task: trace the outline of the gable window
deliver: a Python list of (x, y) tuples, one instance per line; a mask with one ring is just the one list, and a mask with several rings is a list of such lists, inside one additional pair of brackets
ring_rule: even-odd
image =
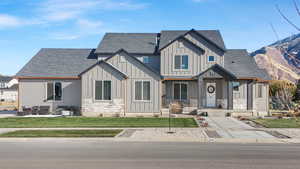
[(263, 96), (263, 85), (259, 84), (258, 86), (258, 90), (257, 93), (258, 91), (257, 96), (258, 98), (262, 98)]
[(188, 90), (188, 88), (187, 83), (174, 83), (174, 99), (177, 100), (187, 100)]
[(121, 55), (120, 58), (120, 62), (126, 62), (126, 61), (125, 57)]
[(179, 42), (179, 48), (183, 48), (184, 47), (183, 42)]
[(149, 56), (143, 56), (142, 58), (142, 62), (145, 63), (150, 63), (150, 59)]
[(95, 100), (111, 100), (111, 81), (95, 81)]
[(135, 100), (140, 101), (149, 101), (150, 99), (150, 81), (135, 81)]
[(62, 99), (62, 83), (60, 82), (48, 82), (47, 85), (47, 100), (52, 101), (50, 100), (61, 101)]
[(208, 62), (214, 62), (215, 61), (215, 57), (213, 56), (208, 56)]
[(188, 55), (175, 55), (175, 62), (174, 60), (175, 64), (174, 62), (175, 69), (182, 70), (187, 70), (188, 68)]
[(239, 89), (240, 83), (238, 82), (234, 82), (232, 83), (233, 87), (233, 91), (239, 91)]

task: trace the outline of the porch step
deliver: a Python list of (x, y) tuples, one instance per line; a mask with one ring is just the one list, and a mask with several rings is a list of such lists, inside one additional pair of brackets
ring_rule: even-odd
[(189, 114), (195, 111), (197, 111), (197, 107), (184, 107), (183, 110), (183, 114)]

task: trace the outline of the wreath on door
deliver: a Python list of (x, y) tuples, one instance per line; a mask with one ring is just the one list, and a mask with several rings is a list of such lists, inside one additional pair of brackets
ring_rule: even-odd
[(208, 94), (209, 92), (211, 94), (215, 92), (215, 87), (211, 85), (207, 87)]

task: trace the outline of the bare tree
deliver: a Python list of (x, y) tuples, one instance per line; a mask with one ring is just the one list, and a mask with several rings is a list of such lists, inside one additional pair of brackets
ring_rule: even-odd
[[(277, 10), (284, 20), (285, 20), (298, 31), (300, 31), (300, 28), (292, 21), (282, 12), (279, 6), (280, 5), (276, 5), (276, 8)], [(296, 0), (293, 0), (293, 3), (298, 15), (300, 16), (300, 11)]]

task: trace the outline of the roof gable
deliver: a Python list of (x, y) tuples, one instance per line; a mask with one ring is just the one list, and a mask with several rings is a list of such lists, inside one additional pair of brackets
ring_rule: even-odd
[(162, 48), (161, 47), (160, 51), (166, 48), (170, 45), (178, 40), (182, 40), (191, 45), (200, 51), (204, 54), (205, 52), (205, 50), (200, 47), (188, 39), (184, 37), (184, 35), (178, 37), (177, 38), (170, 42)]
[(114, 71), (118, 73), (120, 75), (125, 79), (129, 77), (128, 76), (122, 72), (120, 71), (112, 65), (108, 63), (103, 60), (100, 61), (93, 65), (88, 68), (79, 74), (79, 76), (81, 76), (96, 66), (100, 65), (104, 65), (109, 67), (110, 68)]
[(160, 72), (158, 72), (145, 64), (141, 61), (135, 57), (129, 54), (126, 50), (122, 49), (120, 49), (111, 56), (105, 59), (105, 61), (108, 61), (109, 60), (118, 54), (124, 53), (129, 57), (133, 59), (135, 61), (140, 65), (151, 72), (155, 75), (159, 77), (160, 78), (162, 78), (160, 74)]
[(237, 77), (229, 71), (224, 68), (221, 66), (217, 64), (216, 64), (212, 66), (206, 70), (202, 72), (198, 75), (195, 77), (197, 78), (201, 77), (206, 78), (214, 78), (223, 77), (223, 78), (232, 80), (237, 79)]
[(161, 31), (161, 33), (159, 49), (160, 50), (170, 43), (172, 41), (180, 36), (185, 36), (186, 34), (193, 33), (198, 34), (196, 35), (200, 36), (207, 41), (223, 51), (227, 50), (226, 49), (223, 39), (219, 31), (217, 30), (198, 30), (190, 29), (192, 30), (187, 31), (189, 30), (170, 31)]

